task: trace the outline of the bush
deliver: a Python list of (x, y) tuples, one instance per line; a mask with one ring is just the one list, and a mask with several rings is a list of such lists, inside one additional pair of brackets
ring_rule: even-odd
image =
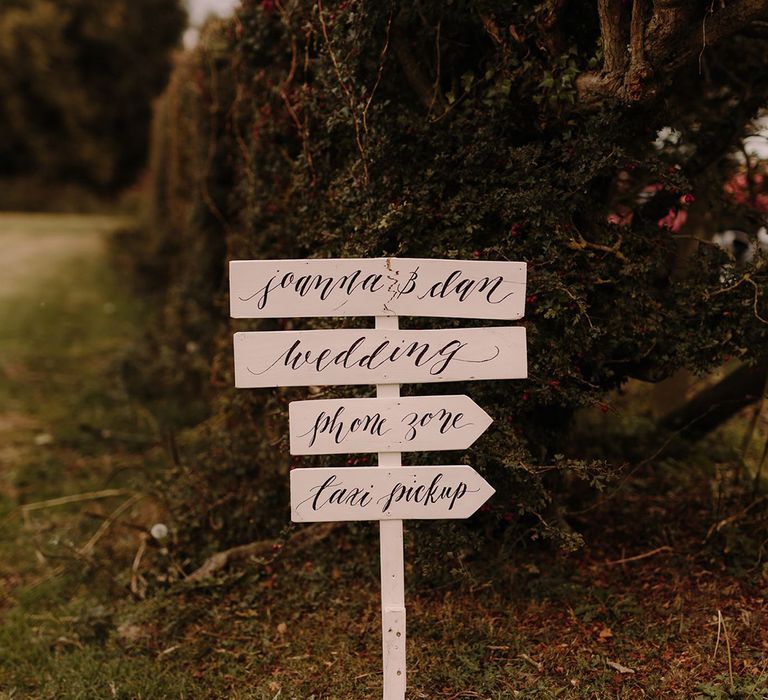
[[(732, 155), (768, 95), (767, 40), (743, 36), (717, 11), (661, 6), (644, 22), (645, 53), (636, 47), (633, 60), (620, 53), (630, 38), (601, 34), (597, 10), (536, 3), (343, 2), (283, 3), (245, 1), (232, 22), (211, 29), (198, 53), (178, 68), (174, 85), (162, 100), (155, 141), (155, 205), (147, 230), (165, 294), (155, 341), (155, 367), (174, 365), (167, 393), (193, 385), (207, 391), (209, 414), (181, 482), (194, 484), (178, 514), (190, 536), (220, 546), (256, 536), (287, 520), (287, 400), (305, 395), (304, 390), (234, 391), (230, 339), (234, 330), (297, 327), (293, 321), (227, 323), (225, 259), (391, 255), (525, 261), (530, 265), (527, 310), (529, 380), (429, 386), (429, 392), (467, 392), (495, 418), (495, 424), (467, 457), (498, 488), (489, 513), (474, 522), (499, 532), (520, 526), (572, 541), (551, 507), (554, 495), (575, 478), (597, 485), (612, 473), (605, 465), (583, 462), (568, 444), (571, 419), (580, 408), (604, 406), (607, 394), (633, 377), (656, 382), (682, 367), (701, 374), (720, 364), (724, 355), (755, 362), (766, 342), (765, 259), (758, 258), (735, 278), (726, 277), (724, 250), (695, 242), (726, 226), (730, 216), (755, 216), (726, 197), (723, 188), (739, 167)], [(699, 22), (706, 12), (713, 39), (699, 60)], [(679, 137), (674, 144), (655, 144), (660, 127), (673, 126)], [(184, 348), (203, 338), (203, 363)], [(192, 119), (195, 130), (173, 127), (177, 119)], [(348, 388), (326, 390), (326, 396), (358, 394)], [(301, 321), (301, 328), (330, 323)]]

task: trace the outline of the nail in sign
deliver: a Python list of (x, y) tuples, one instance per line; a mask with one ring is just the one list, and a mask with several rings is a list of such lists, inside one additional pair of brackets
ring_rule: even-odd
[(466, 395), (446, 395), (384, 399), (376, 398), (296, 401), (289, 404), (290, 452), (294, 455), (457, 450), (468, 448), (492, 423), (491, 417)]
[(440, 466), (398, 467), (393, 469), (364, 467), (312, 468), (297, 468), (290, 472), (291, 515), (293, 522), (319, 522), (375, 520), (436, 519), (465, 519), (472, 515), (495, 491), (472, 467), (464, 465)]
[(526, 263), (432, 259), (386, 258), (351, 259), (269, 260), (239, 260), (230, 262), (230, 295), (231, 315), (236, 318), (281, 318), (343, 316), (422, 316), (511, 320), (523, 317), (525, 300)]
[(522, 326), (485, 328), (412, 330), (342, 329), (306, 331), (242, 332), (234, 334), (235, 386), (241, 388), (288, 386), (417, 383), (468, 380), (523, 378), (527, 377), (526, 331)]

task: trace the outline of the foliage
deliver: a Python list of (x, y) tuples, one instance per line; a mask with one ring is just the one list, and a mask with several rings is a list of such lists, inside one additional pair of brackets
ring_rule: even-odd
[[(735, 215), (759, 221), (723, 191), (739, 167), (732, 155), (768, 94), (766, 40), (734, 35), (703, 52), (702, 57), (677, 71), (674, 90), (660, 80), (652, 100), (632, 106), (606, 99), (597, 106), (580, 101), (579, 79), (601, 65), (602, 48), (596, 13), (573, 5), (557, 19), (565, 42), (553, 42), (539, 2), (274, 2), (246, 0), (231, 23), (212, 29), (189, 67), (179, 69), (177, 84), (164, 98), (163, 137), (154, 141), (166, 163), (154, 186), (163, 203), (134, 241), (138, 259), (147, 262), (158, 244), (168, 257), (160, 262), (165, 284), (152, 355), (161, 359), (147, 368), (144, 389), (208, 395), (210, 416), (175, 485), (184, 493), (177, 511), (193, 541), (203, 536), (220, 546), (254, 536), (286, 519), (284, 492), (289, 463), (286, 449), (287, 401), (306, 395), (302, 390), (234, 392), (231, 369), (232, 330), (338, 325), (342, 322), (235, 322), (226, 327), (225, 259), (386, 255), (527, 261), (530, 271), (525, 324), (529, 342), (529, 380), (437, 387), (438, 392), (468, 391), (497, 421), (466, 458), (490, 478), (499, 493), (476, 526), (497, 534), (528, 529), (573, 543), (553, 504), (553, 495), (577, 478), (597, 487), (612, 474), (603, 464), (584, 462), (568, 438), (572, 415), (585, 406), (607, 409), (606, 396), (632, 377), (655, 382), (684, 367), (701, 374), (719, 365), (725, 355), (756, 362), (768, 337), (768, 314), (761, 288), (766, 278), (766, 261), (758, 257), (750, 268), (726, 274), (727, 253), (712, 245), (690, 243), (728, 226)], [(175, 119), (198, 120), (194, 138), (171, 150)], [(676, 144), (656, 145), (657, 131), (671, 125), (681, 135)], [(199, 174), (187, 169), (190, 152), (207, 154)], [(183, 349), (203, 338), (203, 362)], [(169, 191), (169, 172), (194, 186)], [(152, 368), (173, 366), (179, 381)], [(327, 396), (353, 394), (348, 388), (322, 392)], [(200, 107), (193, 115), (184, 107), (190, 100)]]
[(170, 50), (176, 45), (186, 17), (177, 0), (14, 0), (0, 5), (0, 178), (33, 177), (40, 182), (75, 181), (106, 191), (132, 182), (145, 161), (151, 102), (164, 86), (170, 69)]

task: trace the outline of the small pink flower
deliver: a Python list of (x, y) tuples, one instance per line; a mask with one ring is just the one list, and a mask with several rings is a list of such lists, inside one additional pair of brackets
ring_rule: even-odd
[(677, 210), (674, 208), (670, 208), (667, 214), (658, 221), (658, 225), (660, 229), (666, 229), (674, 233), (678, 233), (685, 223), (687, 219), (687, 212), (683, 210)]
[(622, 204), (617, 204), (613, 211), (610, 212), (607, 217), (607, 223), (620, 226), (629, 226), (632, 222), (634, 213), (630, 207)]

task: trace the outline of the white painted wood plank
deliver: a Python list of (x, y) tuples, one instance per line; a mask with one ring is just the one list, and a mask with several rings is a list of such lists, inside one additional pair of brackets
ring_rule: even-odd
[(471, 466), (461, 465), (450, 466), (301, 468), (293, 469), (290, 474), (291, 508), (293, 522), (317, 522), (375, 520), (435, 519), (467, 519), (494, 493), (494, 489)]
[(422, 316), (511, 320), (524, 316), (526, 280), (526, 263), (510, 262), (397, 258), (344, 259), (260, 260), (236, 260), (230, 262), (230, 312), (234, 318), (281, 318), (339, 316)]
[(241, 388), (318, 385), (340, 385), (429, 382), (525, 378), (527, 374), (526, 336), (525, 327), (416, 330), (345, 329), (305, 331), (242, 332), (234, 334), (235, 386)]
[(298, 401), (289, 403), (290, 451), (292, 455), (363, 453), (367, 452), (464, 450), (468, 448), (492, 423), (492, 418), (467, 395), (444, 395), (385, 399), (375, 398)]
[[(406, 628), (404, 546), (402, 520), (384, 520), (379, 522), (380, 536), (380, 568), (382, 615), (383, 700), (405, 700), (406, 682)], [(376, 388), (377, 400), (388, 401), (397, 400), (400, 396), (400, 384), (378, 384)], [(401, 468), (401, 453), (397, 451), (383, 451), (378, 453), (379, 467)], [(383, 331), (397, 331), (399, 327), (398, 317), (377, 316), (375, 320), (376, 329)]]
[[(384, 678), (383, 700), (404, 700), (406, 689), (406, 610), (404, 606), (389, 606), (382, 607), (383, 674)], [(398, 524), (402, 531), (402, 521), (381, 521), (380, 526), (384, 528)]]

